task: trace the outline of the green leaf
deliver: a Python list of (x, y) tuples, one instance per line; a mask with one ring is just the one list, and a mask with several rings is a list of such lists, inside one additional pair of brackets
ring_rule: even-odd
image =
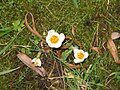
[(24, 27), (24, 21), (21, 21), (20, 26), (20, 27)]
[(13, 30), (9, 30), (1, 32), (0, 33), (0, 37), (1, 37), (11, 32)]
[(29, 3), (32, 3), (34, 1), (32, 0), (28, 0)]
[(17, 20), (12, 23), (14, 27), (13, 30), (17, 30), (17, 31), (21, 30), (21, 29), (24, 25), (24, 21), (21, 22), (21, 20)]
[(76, 8), (78, 8), (78, 4), (77, 0), (72, 0), (73, 4)]
[(7, 70), (0, 72), (0, 75), (3, 75), (14, 71), (20, 68), (21, 67), (19, 67), (9, 70)]
[(66, 51), (62, 53), (62, 60), (66, 60), (68, 56), (72, 53), (72, 50), (68, 49), (70, 50), (66, 50)]
[(15, 28), (17, 26), (20, 25), (20, 20), (17, 20), (12, 23)]
[(19, 30), (17, 31), (21, 30), (21, 27), (20, 26), (16, 26), (15, 25), (14, 30)]
[(0, 32), (7, 31), (8, 31), (14, 27), (8, 27), (0, 29)]
[(13, 28), (13, 25), (12, 27), (8, 27), (0, 29), (0, 37), (1, 37), (11, 32)]

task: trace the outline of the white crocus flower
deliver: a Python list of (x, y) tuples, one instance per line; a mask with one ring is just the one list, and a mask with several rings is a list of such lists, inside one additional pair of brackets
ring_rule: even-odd
[(62, 33), (59, 34), (53, 30), (49, 30), (51, 31), (48, 31), (48, 35), (46, 37), (46, 41), (49, 46), (49, 47), (54, 48), (59, 48), (62, 44), (63, 40), (64, 42), (65, 37), (66, 36)]
[(32, 63), (36, 66), (41, 66), (41, 60), (37, 58), (34, 58), (32, 61)]
[(85, 51), (75, 48), (74, 49), (74, 58), (75, 56), (74, 62), (77, 63), (83, 62), (85, 58), (86, 59), (88, 56), (88, 52), (83, 52)]

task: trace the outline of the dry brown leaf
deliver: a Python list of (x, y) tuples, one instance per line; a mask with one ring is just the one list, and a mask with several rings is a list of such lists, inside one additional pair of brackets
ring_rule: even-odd
[(98, 54), (102, 54), (102, 52), (100, 48), (96, 47), (92, 47), (91, 49), (96, 51)]
[(69, 39), (71, 40), (73, 38), (70, 36), (65, 35), (67, 36), (64, 38)]
[(74, 37), (75, 34), (75, 28), (73, 23), (72, 28), (72, 33)]
[(114, 59), (117, 64), (120, 64), (120, 61), (118, 55), (117, 49), (112, 39), (113, 38), (109, 38), (107, 43), (107, 47), (112, 55)]
[[(30, 12), (26, 14), (25, 17), (25, 23), (29, 31), (30, 31), (35, 35), (41, 39), (42, 41), (46, 41), (42, 38), (42, 34), (41, 36), (40, 34), (37, 30), (35, 26), (35, 22), (32, 12), (31, 14)], [(32, 16), (31, 17), (32, 23), (32, 27), (31, 27), (28, 22), (29, 18), (28, 20), (28, 15)]]
[(80, 49), (83, 49), (83, 46), (81, 42), (75, 38), (75, 40), (78, 44), (80, 47)]
[(87, 68), (87, 66), (83, 66), (71, 64), (70, 63), (66, 63), (69, 67), (74, 68), (80, 69), (81, 68)]
[(60, 47), (63, 49), (68, 49), (70, 47), (63, 45), (65, 46)]
[(61, 59), (62, 58), (61, 51), (62, 50), (58, 50), (57, 53), (58, 57)]
[(42, 50), (43, 52), (48, 53), (49, 52), (51, 48), (49, 47), (43, 47)]
[[(80, 47), (80, 49), (83, 49), (83, 46), (81, 42), (75, 38), (74, 40), (75, 40)], [(71, 41), (72, 37), (70, 36), (66, 36), (66, 39), (70, 39)], [(73, 43), (72, 41), (71, 44)]]
[(25, 54), (24, 54), (20, 52), (19, 53), (18, 55), (17, 53), (17, 57), (26, 65), (30, 68), (38, 73), (43, 77), (46, 75), (46, 72), (44, 68), (42, 67), (38, 67), (34, 66), (34, 63), (33, 65), (31, 61), (33, 60)]
[(116, 39), (120, 38), (120, 33), (116, 32), (113, 32), (111, 35), (111, 37), (113, 40)]

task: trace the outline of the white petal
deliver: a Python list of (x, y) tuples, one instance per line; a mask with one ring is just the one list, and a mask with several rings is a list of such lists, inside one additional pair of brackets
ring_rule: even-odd
[(79, 50), (75, 47), (73, 47), (74, 53), (78, 52)]
[(51, 43), (50, 38), (52, 35), (48, 35), (47, 37), (46, 35), (46, 40), (47, 44), (51, 47), (54, 47), (54, 44)]
[[(64, 40), (65, 39), (65, 35), (63, 33), (59, 34), (53, 30), (51, 30), (47, 33), (49, 34), (46, 36), (46, 41), (49, 46), (53, 48), (59, 48)], [(52, 35), (53, 36), (54, 35), (56, 36), (60, 39), (59, 40), (56, 44), (51, 43), (50, 39)]]
[(84, 51), (83, 50), (75, 49), (74, 50), (74, 57), (77, 59), (79, 59), (77, 55), (77, 54), (81, 52), (82, 53), (84, 54)]
[(60, 47), (62, 43), (60, 42), (56, 43), (58, 44), (52, 44), (52, 47), (57, 48), (59, 48)]
[(50, 40), (50, 35), (47, 35), (46, 38), (46, 42), (49, 43), (50, 42), (49, 38)]
[(62, 44), (63, 43), (59, 42), (53, 46), (56, 48), (59, 48)]
[(78, 51), (84, 54), (84, 51), (82, 50), (80, 50)]
[(53, 45), (50, 41), (48, 44), (49, 47), (53, 48), (54, 47), (54, 43)]
[(59, 34), (53, 30), (52, 30), (48, 32), (48, 36), (50, 36), (50, 37), (54, 35), (59, 37)]
[(54, 33), (56, 31), (52, 29), (49, 31), (48, 30), (48, 34)]
[(84, 61), (84, 58), (83, 60), (75, 59), (74, 60), (75, 63), (79, 63)]
[(88, 52), (83, 53), (85, 54), (85, 57), (83, 58), (88, 58)]
[(50, 42), (48, 43), (49, 47), (54, 48), (55, 46), (55, 44), (53, 44)]
[(52, 44), (49, 40), (48, 43), (49, 47), (54, 48), (59, 48), (60, 47), (62, 43), (60, 42), (59, 42), (55, 44)]
[(60, 36), (60, 41), (63, 42), (65, 38), (65, 36), (62, 32), (59, 36)]
[(37, 66), (41, 66), (41, 61), (42, 60), (38, 59), (35, 61), (39, 63), (38, 64)]
[[(36, 58), (35, 57), (32, 61), (32, 63), (36, 66), (41, 66), (41, 60)], [(39, 64), (36, 64), (37, 63)]]
[(37, 58), (33, 58), (35, 59), (32, 59), (33, 64), (35, 62)]

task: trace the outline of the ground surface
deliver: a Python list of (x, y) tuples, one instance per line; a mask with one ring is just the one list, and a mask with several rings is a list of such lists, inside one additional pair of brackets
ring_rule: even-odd
[[(120, 90), (120, 65), (116, 64), (112, 56), (108, 50), (106, 43), (112, 32), (120, 32), (120, 0), (2, 0), (0, 3), (0, 72), (13, 69), (19, 67), (20, 69), (0, 76), (0, 90), (40, 90)], [(41, 47), (39, 44), (41, 40), (31, 33), (26, 27), (24, 23), (24, 17), (27, 12), (31, 12), (34, 15), (36, 27), (39, 33), (45, 37), (47, 31), (54, 28), (57, 32), (61, 33), (61, 32), (72, 37), (72, 25), (75, 24), (75, 33), (74, 38), (77, 38), (82, 44), (84, 48), (83, 49), (89, 53), (89, 56), (83, 63), (77, 64), (81, 66), (87, 65), (87, 68), (74, 69), (66, 66), (66, 61), (70, 63), (74, 64), (73, 59), (73, 54), (69, 55), (65, 60), (61, 61), (56, 58), (56, 51), (52, 50), (47, 54), (42, 54), (41, 58), (43, 67), (46, 69), (47, 73), (46, 77), (42, 77), (23, 64), (16, 56), (18, 52), (22, 52), (27, 54), (32, 58), (36, 57), (38, 52)], [(102, 54), (98, 54), (95, 50), (91, 50), (92, 47), (97, 47), (101, 49)], [(115, 42), (118, 52), (120, 49), (120, 41), (118, 38)], [(28, 20), (30, 25), (32, 20)], [(42, 29), (41, 23), (44, 27)], [(17, 33), (20, 31), (20, 34)], [(72, 44), (76, 45), (75, 43)], [(119, 55), (120, 57), (120, 52)]]

